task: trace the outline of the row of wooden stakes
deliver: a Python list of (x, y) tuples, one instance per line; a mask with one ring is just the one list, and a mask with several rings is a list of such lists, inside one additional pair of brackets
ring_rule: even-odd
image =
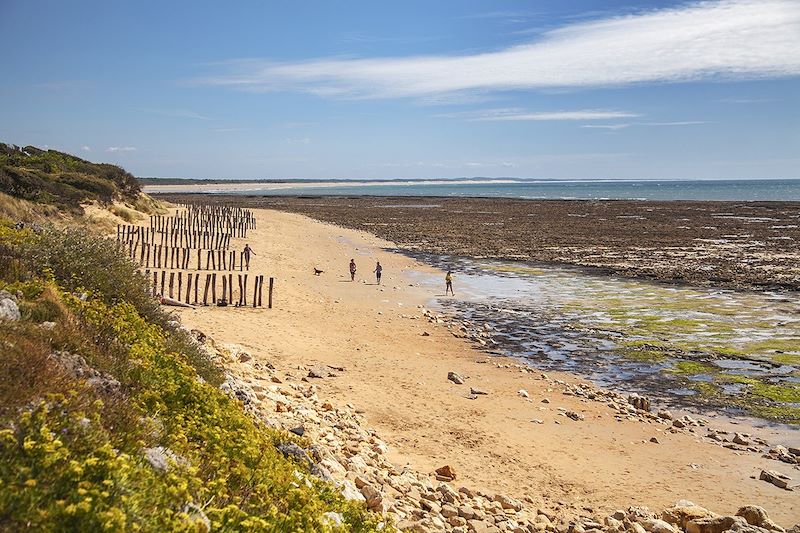
[(173, 230), (161, 232), (153, 228), (134, 225), (117, 225), (117, 242), (127, 243), (159, 244), (165, 246), (196, 248), (226, 249), (230, 246), (231, 238), (236, 235), (229, 233), (222, 233), (199, 230)]
[(139, 245), (138, 243), (130, 241), (126, 244), (121, 244), (122, 248), (127, 255), (142, 266), (148, 268), (190, 270), (194, 261), (195, 270), (202, 270), (243, 271), (248, 268), (243, 251), (227, 250), (197, 249), (183, 248), (146, 244)]
[[(221, 298), (217, 298), (218, 278), (218, 273), (204, 274), (187, 273), (184, 292), (184, 277), (182, 272), (151, 271), (145, 269), (145, 275), (149, 280), (152, 274), (152, 296), (157, 297), (167, 296), (172, 300), (190, 305), (209, 305), (209, 295), (211, 305), (224, 306), (244, 307), (248, 306), (248, 274), (237, 274), (238, 290), (234, 292), (234, 281), (233, 274), (219, 274), (221, 281)], [(263, 307), (262, 299), (264, 280), (264, 275), (253, 275), (254, 283), (251, 303), (252, 307)], [(274, 278), (270, 277), (268, 281), (267, 308), (272, 308), (273, 300)], [(198, 297), (202, 277), (204, 275), (202, 300)], [(234, 302), (235, 293), (239, 300)]]

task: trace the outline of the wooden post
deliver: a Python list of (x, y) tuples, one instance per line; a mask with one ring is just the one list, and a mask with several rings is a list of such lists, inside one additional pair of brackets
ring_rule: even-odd
[(265, 276), (261, 275), (259, 277), (258, 299), (258, 307), (262, 307), (262, 296), (264, 277)]
[(248, 275), (244, 273), (243, 283), (242, 298), (243, 302), (242, 305), (245, 306), (247, 305), (246, 297), (247, 287), (247, 281)]
[(169, 297), (172, 298), (174, 297), (174, 277), (175, 273), (174, 272), (170, 272), (169, 283)]
[(189, 304), (191, 299), (192, 280), (193, 274), (191, 273), (187, 273), (187, 287), (186, 298), (185, 303)]
[(197, 249), (197, 269), (198, 271), (201, 270), (201, 250), (199, 249)]
[(158, 273), (159, 272), (154, 271), (153, 274), (152, 293), (153, 297), (157, 296), (158, 295), (157, 291)]
[(217, 303), (216, 292), (216, 273), (212, 273), (212, 305), (214, 305)]
[(268, 308), (270, 309), (272, 308), (273, 298), (273, 290), (274, 278), (270, 276), (269, 280), (268, 299)]
[(254, 290), (253, 299), (253, 307), (256, 308), (257, 306), (257, 299), (259, 284), (259, 275), (255, 276)]
[(222, 278), (222, 300), (227, 302), (227, 278), (223, 273)]
[(238, 307), (242, 305), (243, 290), (242, 289), (242, 275), (238, 274), (239, 297)]
[(229, 305), (233, 305), (233, 293), (232, 274), (228, 274), (228, 283), (229, 295), (228, 299)]
[(162, 296), (164, 295), (165, 287), (166, 271), (162, 269), (161, 276), (161, 289), (159, 294)]
[(195, 276), (194, 291), (194, 302), (192, 303), (197, 304), (198, 302), (198, 290), (200, 274), (199, 275), (199, 271)]
[(182, 293), (182, 287), (183, 279), (182, 272), (178, 271), (178, 282), (177, 299), (180, 300)]
[(205, 285), (203, 297), (203, 306), (208, 305), (207, 302), (208, 291), (211, 279), (209, 274), (206, 274)]

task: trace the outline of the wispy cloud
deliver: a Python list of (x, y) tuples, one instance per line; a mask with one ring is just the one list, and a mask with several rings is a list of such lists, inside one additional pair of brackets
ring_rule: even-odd
[(227, 71), (194, 81), (201, 84), (215, 85), (250, 91), (302, 91), (326, 97), (361, 98), (421, 97), (454, 92), (486, 92), (540, 88), (616, 86), (644, 83), (702, 80), (775, 78), (800, 75), (800, 3), (795, 0), (723, 0), (698, 2), (678, 7), (578, 22), (545, 32), (536, 41), (499, 50), (468, 55), (415, 56), (384, 58), (327, 58), (292, 63), (257, 60), (236, 60), (227, 62)]
[(200, 120), (210, 120), (210, 118), (206, 116), (191, 110), (181, 109), (144, 109), (145, 112), (151, 113), (163, 116), (177, 118), (184, 118)]
[(501, 108), (499, 109), (488, 109), (473, 111), (437, 114), (436, 117), (447, 118), (460, 118), (472, 121), (563, 121), (586, 120), (602, 120), (638, 117), (638, 114), (625, 111), (609, 110), (582, 110), (562, 111), (532, 112), (517, 108)]
[(91, 148), (89, 146), (85, 145), (81, 147), (81, 150), (85, 152), (90, 152), (91, 150)]
[(132, 152), (137, 150), (137, 148), (135, 147), (129, 146), (125, 146), (119, 147), (117, 146), (107, 147), (106, 152), (118, 153), (125, 152)]
[(734, 104), (748, 104), (765, 103), (772, 102), (773, 100), (765, 98), (724, 98), (719, 100), (720, 102)]
[(614, 131), (636, 126), (655, 127), (666, 127), (689, 126), (708, 124), (704, 121), (674, 121), (672, 122), (638, 122), (630, 123), (608, 124), (589, 124), (581, 125), (582, 128), (593, 129), (604, 129)]
[(218, 133), (228, 133), (245, 131), (245, 129), (243, 128), (231, 127), (227, 128), (215, 128), (210, 131), (212, 131)]

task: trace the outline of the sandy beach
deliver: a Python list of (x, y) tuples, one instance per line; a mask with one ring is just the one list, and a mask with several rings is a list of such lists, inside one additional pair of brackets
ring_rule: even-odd
[[(419, 275), (444, 276), (408, 257), (388, 251), (396, 245), (368, 233), (316, 221), (302, 215), (258, 209), (258, 227), (246, 238), (256, 254), (250, 271), (276, 278), (274, 309), (205, 308), (178, 310), (184, 323), (223, 342), (240, 344), (258, 361), (271, 363), (287, 381), (302, 379), (303, 369), (319, 363), (344, 368), (336, 377), (315, 381), (321, 397), (337, 405), (351, 404), (364, 415), (368, 424), (388, 443), (391, 461), (426, 472), (448, 463), (458, 471), (459, 482), (479, 490), (504, 492), (518, 498), (528, 497), (543, 507), (565, 514), (577, 514), (583, 510), (606, 511), (641, 504), (658, 510), (686, 498), (720, 513), (733, 513), (744, 504), (761, 504), (778, 523), (788, 526), (800, 520), (800, 506), (796, 494), (758, 480), (760, 470), (781, 470), (798, 478), (792, 466), (761, 457), (758, 453), (729, 450), (700, 438), (706, 431), (671, 431), (669, 425), (617, 417), (608, 404), (572, 395), (569, 385), (580, 381), (572, 376), (523, 372), (514, 366), (518, 361), (486, 355), (452, 334), (443, 324), (431, 323), (422, 315), (433, 294), (418, 285)], [(767, 429), (757, 433), (773, 444), (791, 436)], [(382, 285), (376, 285), (372, 271), (378, 259), (384, 267)], [(350, 283), (347, 266), (351, 257), (359, 265), (355, 283)], [(456, 385), (446, 378), (451, 370), (467, 377), (466, 384)], [(756, 431), (715, 420), (712, 425), (746, 433)], [(489, 393), (470, 400), (470, 386)], [(581, 414), (584, 420), (573, 420), (561, 414), (567, 410)], [(324, 270), (316, 277), (313, 268)]]

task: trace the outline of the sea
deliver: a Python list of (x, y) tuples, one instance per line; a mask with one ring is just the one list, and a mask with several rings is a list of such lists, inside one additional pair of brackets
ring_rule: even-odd
[(800, 201), (800, 179), (759, 179), (755, 180), (530, 180), (508, 181), (503, 180), (469, 181), (413, 181), (391, 182), (381, 181), (345, 183), (335, 182), (304, 184), (294, 187), (290, 184), (258, 186), (231, 191), (221, 189), (205, 191), (210, 193), (260, 195), (267, 196), (414, 196), (437, 197), (484, 197), (536, 199), (628, 199), (657, 200)]

